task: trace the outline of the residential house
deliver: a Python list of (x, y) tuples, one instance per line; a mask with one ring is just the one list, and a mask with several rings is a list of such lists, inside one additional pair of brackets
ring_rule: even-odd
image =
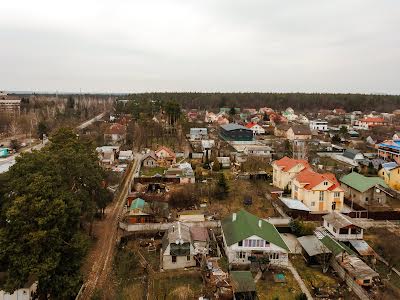
[(310, 132), (310, 127), (306, 125), (292, 125), (288, 130), (286, 134), (287, 139), (292, 140), (290, 141), (299, 140), (310, 140), (312, 137), (311, 130)]
[(340, 211), (343, 207), (344, 197), (344, 192), (334, 174), (328, 173), (321, 174), (314, 172), (311, 168), (306, 168), (296, 175), (292, 181), (292, 198), (297, 199), (301, 201), (310, 208), (311, 212), (315, 212), (319, 213), (335, 211), (336, 210)]
[(294, 177), (304, 169), (310, 168), (310, 166), (306, 160), (300, 160), (294, 159), (287, 157), (283, 157), (282, 159), (272, 162), (273, 172), (273, 185), (279, 188), (284, 189), (288, 187), (291, 188), (291, 182)]
[(151, 212), (151, 209), (149, 203), (148, 203), (144, 200), (140, 198), (135, 198), (137, 199), (133, 200), (130, 206), (126, 216), (125, 218), (127, 222), (131, 224), (140, 223), (150, 223), (154, 222), (154, 216)]
[(333, 111), (334, 114), (339, 115), (345, 115), (346, 113), (346, 111), (342, 108), (335, 108)]
[(133, 160), (133, 151), (131, 150), (128, 150), (124, 151), (120, 151), (119, 154), (118, 159), (120, 162), (123, 161), (128, 162)]
[(218, 116), (217, 121), (216, 121), (218, 125), (225, 125), (229, 124), (229, 122), (228, 118), (227, 118), (224, 116)]
[(248, 145), (250, 146), (245, 146), (243, 152), (247, 155), (251, 156), (255, 156), (267, 158), (271, 158), (272, 156), (272, 149), (270, 146), (264, 145)]
[(363, 228), (358, 225), (352, 218), (336, 211), (334, 211), (329, 214), (323, 216), (323, 226), (336, 240), (341, 241), (345, 241), (363, 239)]
[(294, 112), (294, 110), (290, 107), (288, 108), (284, 111), (282, 112), (282, 116), (288, 120), (289, 121), (295, 121), (298, 117)]
[(278, 124), (280, 125), (276, 125), (274, 129), (274, 135), (278, 137), (286, 137), (287, 132), (290, 128), (290, 125), (286, 124)]
[(100, 161), (101, 165), (106, 167), (111, 166), (115, 163), (117, 155), (117, 154), (119, 151), (119, 146), (104, 146), (100, 147), (97, 147), (96, 150), (98, 154), (98, 157)]
[(253, 132), (252, 130), (241, 125), (235, 124), (228, 124), (224, 125), (220, 125), (220, 135), (224, 140), (233, 141), (252, 141), (253, 139)]
[(173, 165), (165, 171), (165, 177), (168, 178), (179, 178), (179, 183), (185, 184), (186, 183), (195, 183), (195, 175), (190, 163), (186, 162), (185, 163), (181, 163), (179, 164)]
[(169, 148), (165, 146), (161, 146), (155, 151), (155, 155), (157, 156), (160, 165), (171, 165), (176, 163), (176, 154)]
[(318, 119), (319, 120), (314, 120), (310, 121), (310, 129), (312, 130), (321, 131), (319, 132), (324, 132), (328, 131), (328, 123), (327, 121)]
[(0, 111), (9, 115), (19, 115), (20, 113), (21, 100), (19, 97), (8, 95), (8, 94), (4, 92), (0, 92)]
[(375, 279), (379, 278), (379, 274), (375, 271), (362, 260), (355, 255), (351, 255), (345, 254), (336, 256), (336, 260), (338, 263), (346, 272), (358, 285), (362, 286), (369, 287), (373, 285)]
[(205, 116), (205, 123), (212, 123), (216, 122), (218, 118), (216, 114), (215, 113), (206, 111)]
[(364, 160), (365, 158), (362, 152), (356, 149), (347, 148), (342, 154), (338, 154), (334, 156), (334, 158), (340, 161), (350, 165), (353, 166), (358, 166), (360, 162)]
[(201, 140), (201, 147), (203, 151), (204, 152), (208, 150), (211, 150), (215, 145), (215, 141), (213, 140)]
[(208, 135), (207, 128), (190, 128), (190, 132), (189, 137), (191, 141), (206, 139), (208, 138)]
[(356, 126), (361, 129), (368, 130), (372, 128), (372, 127), (381, 126), (386, 126), (390, 124), (383, 118), (379, 117), (366, 117), (355, 122), (355, 126)]
[(265, 134), (265, 129), (263, 127), (256, 123), (252, 122), (248, 123), (247, 123), (245, 127), (250, 129), (252, 130), (254, 135), (263, 134)]
[(152, 151), (148, 153), (142, 158), (142, 163), (143, 167), (147, 167), (152, 168), (157, 167), (159, 166), (158, 162), (158, 158), (154, 152)]
[(344, 176), (340, 180), (341, 186), (344, 191), (344, 197), (353, 201), (362, 206), (374, 205), (378, 204), (378, 205), (386, 203), (386, 198), (392, 196), (388, 195), (387, 188), (388, 188), (385, 182), (382, 178), (378, 177), (367, 177), (361, 174), (353, 172)]
[(112, 123), (106, 130), (104, 134), (104, 138), (105, 142), (114, 145), (121, 144), (125, 143), (126, 139), (126, 126), (122, 125), (118, 123)]
[(274, 225), (242, 209), (236, 213), (230, 215), (221, 221), (223, 241), (229, 264), (240, 265), (250, 264), (252, 259), (261, 256), (268, 256), (270, 260), (271, 264), (280, 265), (288, 265), (288, 255), (289, 249)]
[[(0, 288), (0, 300), (28, 300), (37, 299), (35, 298), (34, 298), (37, 288), (38, 283), (37, 280), (33, 279), (33, 277), (29, 277), (28, 280), (25, 285), (24, 285), (20, 288), (16, 290), (11, 294), (6, 292)], [(0, 286), (2, 286), (2, 283), (5, 281), (7, 274), (6, 272), (0, 272)]]
[(195, 254), (200, 254), (207, 255), (209, 252), (209, 246), (210, 240), (208, 232), (208, 229), (205, 227), (197, 226), (194, 226), (190, 227), (190, 232), (192, 239)]
[(304, 124), (306, 125), (310, 123), (309, 119), (304, 115), (300, 115), (297, 120), (297, 122), (302, 123), (300, 124)]
[(378, 156), (387, 161), (392, 161), (392, 160), (400, 164), (400, 140), (387, 140), (375, 146), (378, 148)]
[(378, 173), (379, 176), (384, 179), (385, 183), (391, 188), (396, 190), (400, 190), (400, 166), (395, 162), (390, 162), (382, 164), (382, 168)]
[(164, 270), (176, 269), (192, 267), (196, 266), (195, 254), (195, 250), (189, 227), (179, 222), (172, 224), (165, 233), (162, 240), (162, 248), (161, 253), (162, 257), (162, 261), (161, 265)]

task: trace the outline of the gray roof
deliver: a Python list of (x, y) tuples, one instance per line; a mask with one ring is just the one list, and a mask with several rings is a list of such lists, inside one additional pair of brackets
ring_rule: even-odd
[(162, 240), (162, 248), (164, 252), (165, 250), (170, 243), (176, 243), (177, 241), (182, 242), (187, 242), (191, 243), (192, 239), (191, 238), (190, 228), (186, 225), (182, 224), (181, 222), (177, 222), (170, 226), (164, 235), (163, 239)]
[(362, 153), (358, 150), (354, 149), (346, 149), (343, 154), (343, 156), (348, 158), (352, 160), (354, 160), (355, 156), (360, 153)]
[(283, 197), (278, 198), (285, 204), (288, 208), (296, 210), (309, 211), (311, 210), (305, 205), (305, 204), (300, 201), (296, 199), (287, 198)]
[(227, 131), (238, 130), (246, 130), (250, 131), (252, 130), (244, 126), (234, 123), (228, 123), (230, 124), (221, 125), (221, 128)]
[(335, 211), (331, 213), (324, 216), (323, 215), (323, 219), (332, 224), (334, 228), (343, 228), (352, 225), (359, 227), (361, 227), (354, 223), (352, 218), (348, 216)]
[(331, 253), (331, 251), (314, 235), (310, 235), (308, 236), (304, 236), (297, 238), (297, 239), (303, 248), (309, 256), (313, 256), (326, 253)]
[(382, 168), (383, 168), (387, 171), (389, 171), (398, 167), (398, 164), (395, 162), (386, 162), (388, 163), (384, 163), (382, 164)]

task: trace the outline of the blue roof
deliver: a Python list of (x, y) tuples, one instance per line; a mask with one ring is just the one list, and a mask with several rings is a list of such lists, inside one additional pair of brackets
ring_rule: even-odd
[(395, 162), (386, 162), (388, 163), (384, 163), (382, 164), (382, 168), (383, 168), (388, 171), (389, 171), (398, 167), (398, 164)]
[(394, 149), (399, 150), (400, 150), (400, 140), (394, 140), (393, 143), (395, 144), (391, 144), (383, 143), (378, 144), (379, 147), (385, 147)]

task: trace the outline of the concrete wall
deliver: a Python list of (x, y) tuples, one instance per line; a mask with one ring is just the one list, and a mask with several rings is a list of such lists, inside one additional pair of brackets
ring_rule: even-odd
[(176, 263), (172, 262), (172, 256), (168, 255), (163, 255), (162, 258), (162, 267), (164, 270), (177, 269), (183, 268), (192, 267), (196, 266), (196, 262), (192, 255), (188, 256), (176, 256)]

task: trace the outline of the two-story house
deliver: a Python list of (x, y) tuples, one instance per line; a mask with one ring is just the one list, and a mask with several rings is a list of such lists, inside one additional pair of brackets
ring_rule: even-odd
[(298, 174), (292, 181), (292, 197), (299, 200), (309, 207), (311, 212), (322, 212), (341, 211), (343, 207), (344, 192), (334, 174), (329, 173), (319, 174), (310, 169), (305, 169)]
[(257, 217), (242, 209), (239, 211), (230, 215), (221, 221), (222, 233), (225, 250), (229, 264), (245, 265), (250, 264), (252, 259), (261, 256), (268, 256), (270, 260), (271, 264), (280, 265), (287, 265), (288, 261), (288, 255), (289, 249), (274, 225)]
[(290, 158), (285, 156), (282, 159), (272, 162), (273, 172), (273, 185), (279, 188), (284, 189), (289, 186), (289, 189), (291, 186), (291, 182), (294, 177), (299, 173), (305, 169), (311, 168), (306, 160), (299, 160)]
[(400, 190), (400, 166), (395, 162), (387, 162), (389, 163), (384, 163), (382, 164), (382, 168), (378, 173), (378, 174), (385, 182), (389, 187), (396, 190)]
[(246, 124), (246, 127), (252, 130), (254, 135), (261, 134), (265, 134), (265, 129), (261, 126), (258, 124), (254, 122), (251, 122)]

